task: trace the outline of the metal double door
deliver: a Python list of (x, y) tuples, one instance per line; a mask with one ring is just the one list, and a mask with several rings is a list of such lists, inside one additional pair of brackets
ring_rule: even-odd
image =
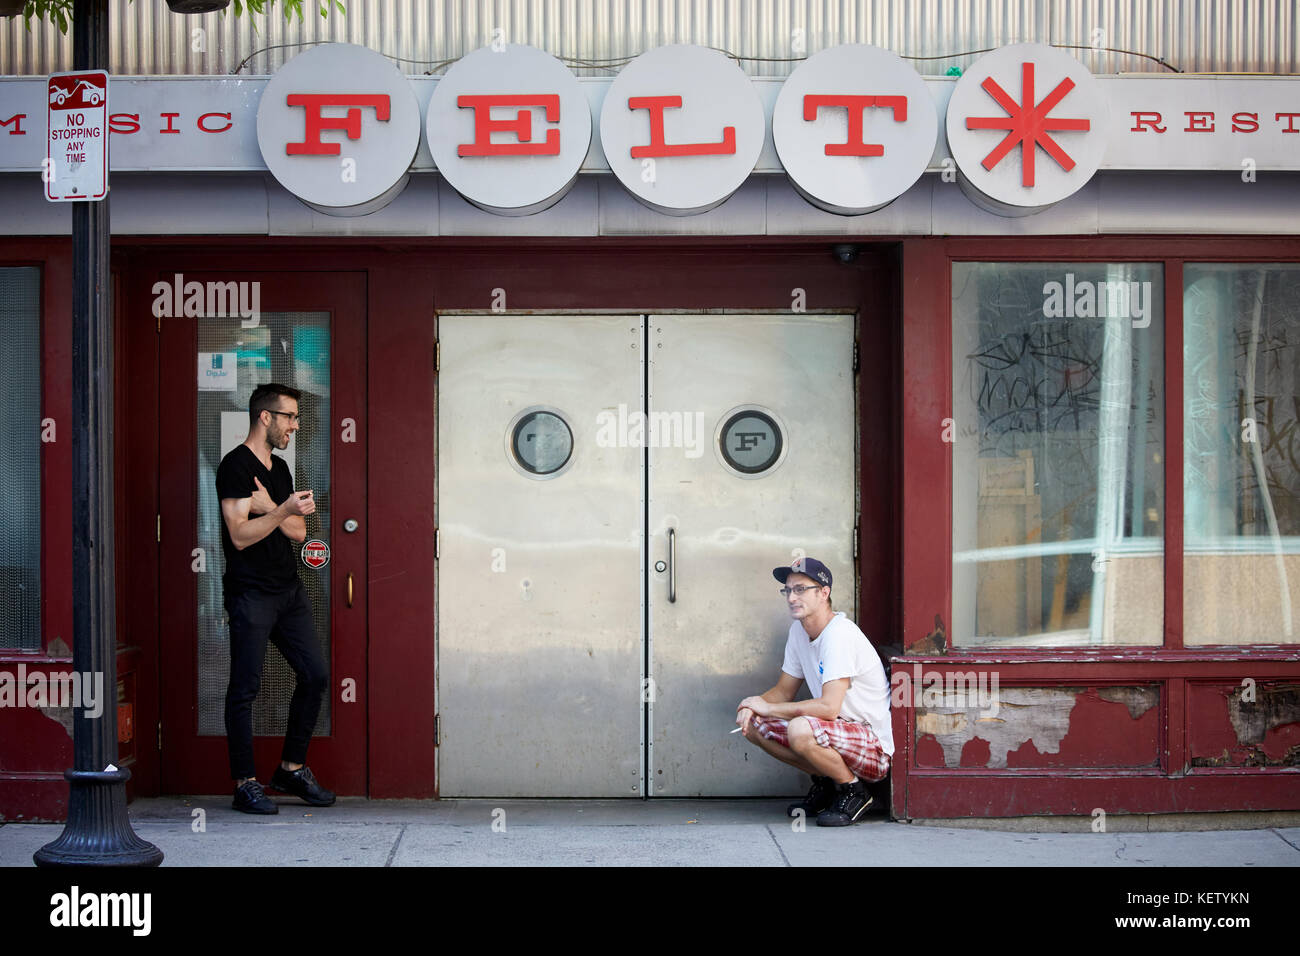
[(790, 618), (770, 570), (804, 552), (828, 563), (836, 577), (834, 607), (854, 616), (855, 450), (853, 316), (814, 314), (496, 315), (439, 316), (437, 649), (440, 794), (447, 797), (751, 796), (802, 791), (802, 777), (731, 733), (737, 701), (770, 688), (778, 678)]

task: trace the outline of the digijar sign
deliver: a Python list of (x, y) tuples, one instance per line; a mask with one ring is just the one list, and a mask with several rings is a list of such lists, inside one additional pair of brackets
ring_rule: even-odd
[(363, 216), (384, 207), (403, 190), (420, 140), (421, 118), (418, 103), (409, 82), (385, 56), (354, 44), (326, 44), (297, 55), (276, 72), (263, 92), (257, 115), (258, 144), (269, 171), (289, 191), (317, 210), (339, 216)]
[(516, 216), (539, 212), (559, 201), (573, 185), (590, 146), (592, 128), (589, 104), (575, 76), (557, 59), (531, 46), (507, 45), (482, 48), (460, 59), (436, 85), (427, 112), (428, 144), (438, 170), (463, 198), (491, 213)]

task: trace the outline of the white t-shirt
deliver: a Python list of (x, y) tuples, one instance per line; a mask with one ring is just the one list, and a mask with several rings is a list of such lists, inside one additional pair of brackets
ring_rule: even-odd
[(848, 720), (868, 722), (880, 741), (885, 752), (892, 756), (894, 748), (890, 715), (890, 688), (878, 654), (860, 629), (839, 610), (813, 642), (801, 622), (791, 621), (782, 670), (791, 676), (805, 680), (813, 698), (821, 697), (823, 682), (849, 677), (851, 681), (841, 707), (840, 716)]

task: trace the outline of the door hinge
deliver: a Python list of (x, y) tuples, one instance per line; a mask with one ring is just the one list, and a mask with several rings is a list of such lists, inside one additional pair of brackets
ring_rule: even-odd
[(162, 723), (163, 722), (159, 721), (157, 727), (157, 740), (158, 750), (161, 754), (162, 746)]
[(435, 338), (434, 358), (435, 374), (440, 370), (440, 341)]
[(856, 560), (859, 555), (859, 544), (860, 526), (858, 522), (855, 522), (853, 533), (852, 550), (852, 557)]
[(440, 556), (440, 530), (435, 529), (435, 560), (438, 560)]
[(435, 713), (433, 720), (433, 739), (436, 747), (441, 745), (440, 736), (440, 727), (439, 716)]
[(156, 517), (156, 539), (158, 543), (161, 543), (161, 516), (159, 513)]
[(853, 349), (852, 372), (857, 373), (859, 369), (859, 343), (855, 340), (853, 344)]

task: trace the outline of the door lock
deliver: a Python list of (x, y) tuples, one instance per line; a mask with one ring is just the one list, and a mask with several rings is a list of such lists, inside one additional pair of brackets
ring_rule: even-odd
[(357, 531), (359, 527), (359, 522), (355, 519), (346, 519), (343, 524), (343, 530), (349, 533), (353, 533)]
[(665, 571), (667, 567), (667, 565), (664, 561), (660, 560), (655, 563), (655, 570), (661, 573)]

